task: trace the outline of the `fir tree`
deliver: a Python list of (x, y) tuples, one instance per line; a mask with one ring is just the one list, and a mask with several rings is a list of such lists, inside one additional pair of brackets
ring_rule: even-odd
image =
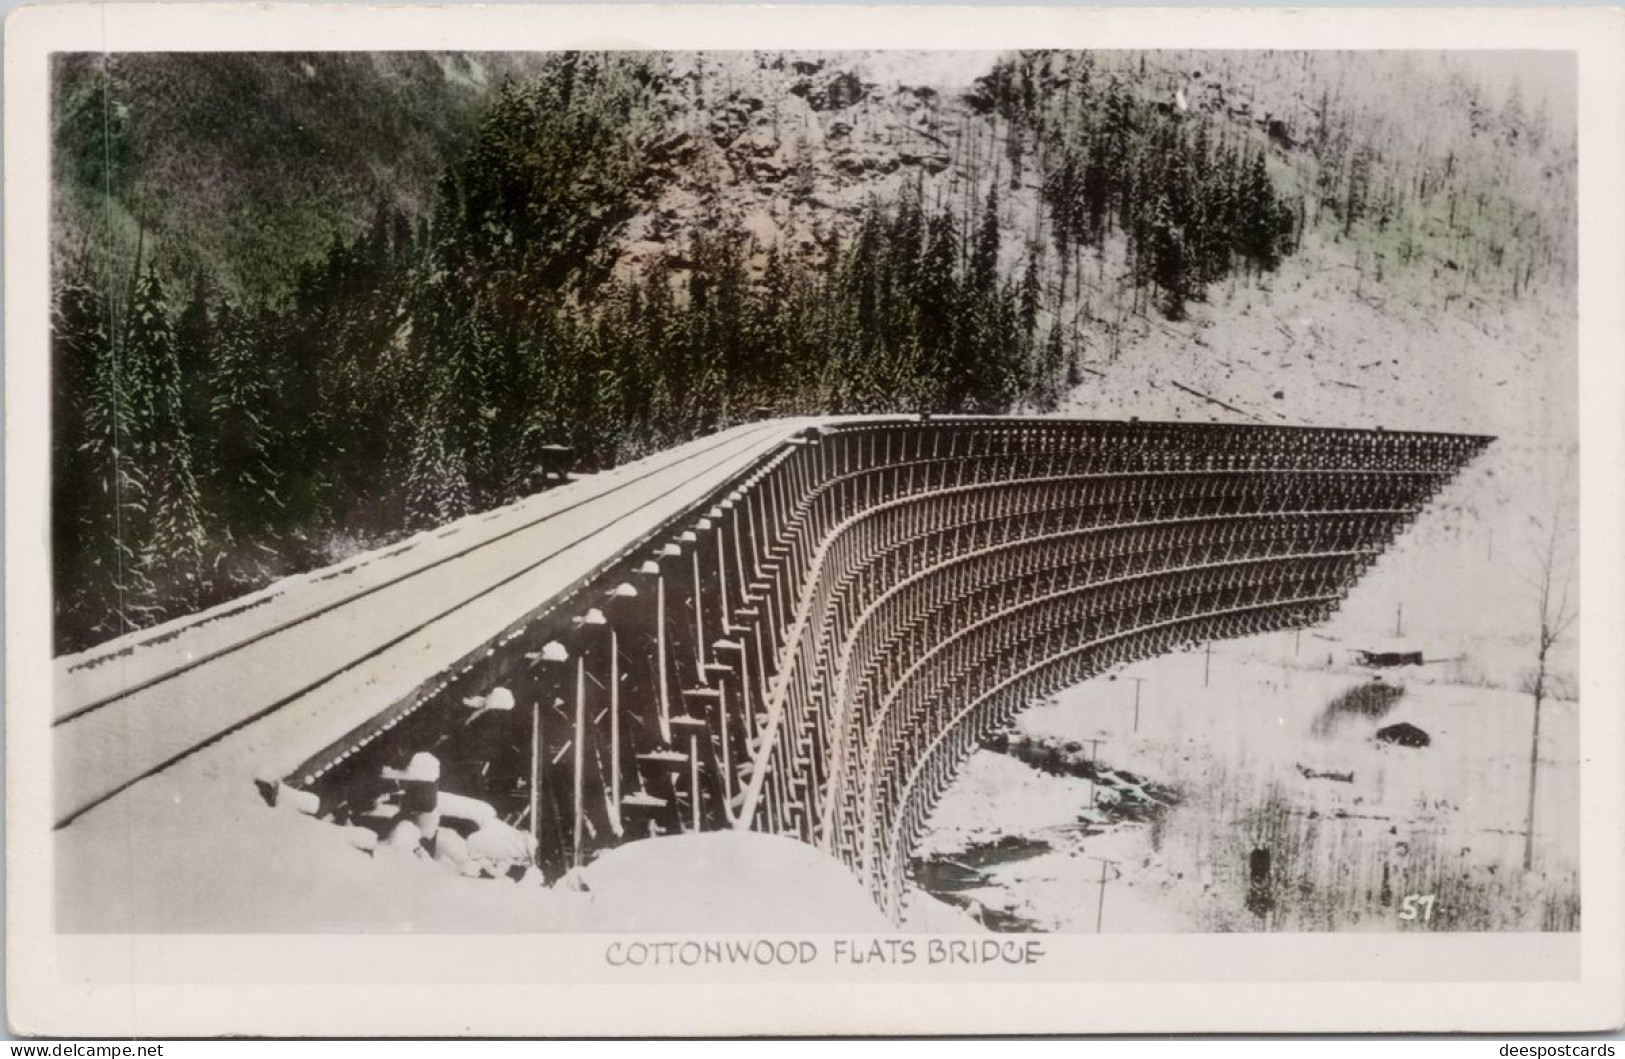
[(110, 636), (128, 627), (123, 597), (143, 584), (136, 566), (136, 550), (120, 526), (142, 494), (136, 471), (120, 447), (122, 427), (120, 377), (114, 368), (108, 306), (95, 279), (85, 276), (83, 260), (67, 269), (54, 302), (51, 337), (53, 380), (52, 429), (52, 566), (58, 613), (55, 639), (59, 650), (72, 648), (74, 634), (88, 626)]
[[(175, 337), (167, 316), (164, 291), (154, 269), (149, 268), (136, 291), (125, 326), (121, 357), (114, 370), (120, 377), (122, 442), (144, 479), (143, 518), (125, 521), (124, 529), (136, 547), (139, 569), (188, 601), (194, 596), (201, 571), (205, 539), (203, 507), (193, 467), (191, 437), (186, 426), (181, 372)], [(163, 605), (156, 598), (139, 601), (138, 607), (159, 609)]]
[(990, 188), (985, 208), (977, 232), (970, 264), (969, 289), (973, 296), (986, 297), (992, 293), (998, 282), (998, 266), (1001, 236), (996, 188)]
[(283, 506), (278, 492), (279, 474), (272, 465), (275, 443), (270, 386), (247, 316), (229, 305), (222, 310), (215, 332), (217, 339), (208, 373), (211, 427), (206, 455), (214, 507), (227, 532), (246, 540), (280, 526)]

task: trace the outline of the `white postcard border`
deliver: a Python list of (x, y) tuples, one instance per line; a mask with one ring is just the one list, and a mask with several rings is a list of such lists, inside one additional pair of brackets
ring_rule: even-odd
[[(1625, 1015), (1625, 713), (1623, 552), (1625, 500), (1625, 195), (1625, 12), (1601, 10), (1086, 10), (1057, 8), (455, 7), (89, 5), (19, 8), (6, 22), (6, 385), (7, 885), (9, 1011), (14, 1032), (88, 1036), (250, 1034), (726, 1034), (1568, 1030), (1616, 1026)], [(603, 963), (612, 936), (56, 936), (51, 928), (49, 576), (47, 559), (47, 54), (54, 50), (157, 50), (651, 48), (862, 48), (998, 49), (1016, 47), (1561, 48), (1579, 53), (1582, 564), (1582, 931), (1577, 935), (1184, 935), (1042, 936), (1051, 955), (1032, 968), (865, 970), (811, 976), (770, 969), (748, 981), (702, 968), (617, 970)], [(1127, 953), (1134, 977), (1097, 974), (1114, 953)]]

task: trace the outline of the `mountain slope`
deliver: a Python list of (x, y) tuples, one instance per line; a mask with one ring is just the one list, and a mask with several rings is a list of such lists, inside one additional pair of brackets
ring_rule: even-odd
[(396, 207), (412, 217), (426, 216), (445, 167), (459, 155), (491, 90), (506, 74), (522, 75), (538, 61), (529, 55), (394, 53), (185, 53), (63, 54), (55, 57), (53, 71), (53, 241), (59, 253), (108, 252), (127, 270), (138, 240), (168, 275), (187, 276), (200, 269), (219, 287), (251, 297), (285, 294), (300, 266), (319, 259), (335, 238), (351, 238), (366, 226), (378, 206)]

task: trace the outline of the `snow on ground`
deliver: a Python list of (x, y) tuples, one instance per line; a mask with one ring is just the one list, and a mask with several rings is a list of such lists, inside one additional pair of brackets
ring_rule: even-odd
[(383, 849), (371, 855), (349, 845), (345, 830), (287, 809), (270, 810), (239, 777), (209, 777), (186, 768), (162, 774), (132, 789), (57, 834), (58, 905), (56, 927), (63, 932), (165, 933), (550, 931), (568, 929), (591, 914), (584, 895), (509, 882), (458, 877), (440, 865)]
[(821, 850), (793, 838), (729, 831), (636, 841), (609, 851), (582, 872), (590, 893), (591, 927), (583, 929), (648, 932), (836, 931), (887, 932), (892, 927), (852, 873)]
[(904, 902), (903, 929), (911, 933), (934, 934), (979, 933), (986, 929), (981, 922), (966, 912), (915, 887), (910, 887), (905, 891)]
[[(1463, 432), (1496, 436), (1496, 442), (1448, 486), (1367, 575), (1343, 610), (1366, 639), (1392, 634), (1401, 606), (1404, 630), (1432, 658), (1472, 654), (1473, 670), (1449, 674), (1450, 679), (1515, 687), (1533, 656), (1525, 647), (1534, 630), (1536, 555), (1555, 516), (1561, 520), (1559, 565), (1573, 566), (1577, 485), (1577, 317), (1572, 290), (1552, 287), (1498, 305), (1459, 295), (1450, 273), (1438, 278), (1421, 266), (1376, 278), (1348, 245), (1313, 237), (1272, 276), (1215, 285), (1183, 322), (1131, 316), (1117, 352), (1103, 334), (1089, 334), (1088, 377), (1064, 402), (1058, 414), (1088, 417), (1199, 420)], [(1175, 382), (1243, 410), (1234, 413), (1175, 387)], [(1573, 672), (1572, 638), (1557, 667)]]
[[(1255, 281), (1236, 277), (1209, 289), (1207, 302), (1190, 304), (1186, 321), (1171, 322), (1158, 317), (1128, 317), (1119, 350), (1091, 334), (1086, 365), (1097, 372), (1066, 399), (1060, 415), (1273, 422), (1311, 425), (1488, 433), (1506, 437), (1573, 439), (1577, 431), (1577, 319), (1572, 290), (1549, 289), (1500, 306), (1456, 296), (1449, 282), (1418, 271), (1390, 274), (1382, 281), (1361, 274), (1361, 259), (1351, 245), (1329, 242), (1312, 233), (1304, 249), (1284, 261), (1277, 272)], [(1174, 380), (1242, 410), (1241, 416), (1176, 388)]]
[[(1317, 661), (1265, 661), (1268, 655), (1295, 659), (1292, 633), (1217, 646), (1210, 663), (1202, 650), (1149, 661), (1070, 690), (1018, 719), (1018, 733), (1062, 745), (1100, 738), (1099, 762), (1179, 789), (1182, 803), (1152, 824), (1116, 823), (1093, 835), (1074, 826), (1091, 801), (1087, 779), (1047, 775), (1000, 753), (979, 751), (939, 805), (921, 855), (950, 858), (1008, 835), (1049, 842), (1054, 851), (990, 868), (992, 891), (975, 893), (980, 903), (1027, 918), (1041, 929), (1095, 930), (1101, 857), (1120, 862), (1122, 877), (1108, 882), (1104, 930), (1254, 929), (1263, 925), (1246, 906), (1248, 856), (1255, 848), (1270, 847), (1279, 884), (1290, 880), (1297, 892), (1279, 899), (1276, 929), (1393, 929), (1404, 895), (1437, 893), (1437, 923), (1464, 929), (1530, 929), (1567, 924), (1564, 900), (1577, 892), (1578, 836), (1577, 703), (1551, 700), (1543, 708), (1535, 878), (1521, 875), (1532, 702), (1519, 692), (1383, 676), (1384, 683), (1405, 690), (1381, 718), (1328, 709), (1341, 694), (1373, 681), (1372, 674), (1338, 661), (1326, 668), (1320, 639), (1306, 636), (1303, 651), (1317, 653)], [(1373, 738), (1378, 727), (1404, 721), (1424, 729), (1433, 741), (1426, 749), (1387, 745)], [(1139, 731), (1134, 731), (1134, 676), (1142, 677)]]
[(384, 846), (368, 853), (350, 844), (357, 828), (342, 828), (286, 808), (270, 809), (235, 784), (212, 784), (195, 775), (177, 781), (161, 775), (116, 799), (69, 831), (58, 866), (68, 873), (56, 924), (63, 932), (180, 933), (591, 932), (883, 931), (890, 928), (855, 877), (821, 851), (789, 839), (742, 831), (637, 840), (607, 853), (574, 877), (546, 888), (534, 873), (521, 881), (462, 877), (444, 865)]
[[(1091, 803), (1091, 783), (1085, 778), (1047, 775), (1003, 754), (983, 750), (972, 757), (933, 815), (934, 829), (915, 852), (916, 857), (955, 860), (969, 848), (990, 846), (1011, 834), (1049, 846), (1047, 851), (982, 868), (992, 885), (956, 891), (959, 896), (993, 911), (1019, 917), (1041, 930), (1093, 930), (1099, 910), (1100, 857), (1121, 861), (1139, 860), (1149, 843), (1143, 828), (1133, 825), (1107, 825), (1104, 831), (1085, 836), (1078, 819)], [(1175, 931), (1192, 928), (1177, 911), (1144, 898), (1138, 880), (1113, 878), (1108, 881), (1109, 930)], [(940, 902), (925, 894), (905, 905), (904, 927), (916, 931), (937, 929), (943, 922)], [(960, 913), (980, 930), (975, 917)]]
[(1077, 825), (1080, 806), (1088, 806), (1090, 783), (1081, 778), (1045, 775), (1004, 754), (978, 753), (969, 760), (940, 804), (936, 815), (939, 821), (914, 852), (919, 857), (947, 855), (970, 846), (993, 842), (1008, 833), (1039, 835)]

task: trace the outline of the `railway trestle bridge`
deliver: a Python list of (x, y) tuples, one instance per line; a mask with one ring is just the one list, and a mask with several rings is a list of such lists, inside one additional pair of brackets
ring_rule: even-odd
[[(536, 837), (541, 864), (554, 876), (614, 845), (655, 834), (737, 827), (795, 836), (848, 864), (888, 915), (900, 914), (909, 854), (937, 798), (976, 745), (1036, 699), (1133, 660), (1218, 640), (1325, 621), (1360, 576), (1489, 439), (1476, 436), (1305, 428), (1045, 419), (892, 417), (762, 423), (686, 447), (694, 463), (647, 463), (558, 489), (561, 514), (503, 516), (389, 561), (327, 602), (292, 593), (180, 635), (212, 637), (214, 656), (189, 650), (187, 671), (137, 671), (92, 690), (95, 659), (78, 659), (59, 710), (58, 766), (75, 772), (73, 728), (162, 685), (184, 700), (179, 682), (245, 680), (239, 650), (263, 650), (300, 630), (337, 653), (303, 680), (230, 707), (192, 734), (57, 789), (61, 825), (219, 740), (282, 714), (281, 730), (256, 744), (256, 774), (317, 793), (326, 806), (362, 798), (383, 767), (430, 748), (443, 762), (443, 788), (482, 798)], [(362, 596), (376, 599), (380, 629), (362, 636)], [(599, 554), (571, 552), (596, 540)]]

